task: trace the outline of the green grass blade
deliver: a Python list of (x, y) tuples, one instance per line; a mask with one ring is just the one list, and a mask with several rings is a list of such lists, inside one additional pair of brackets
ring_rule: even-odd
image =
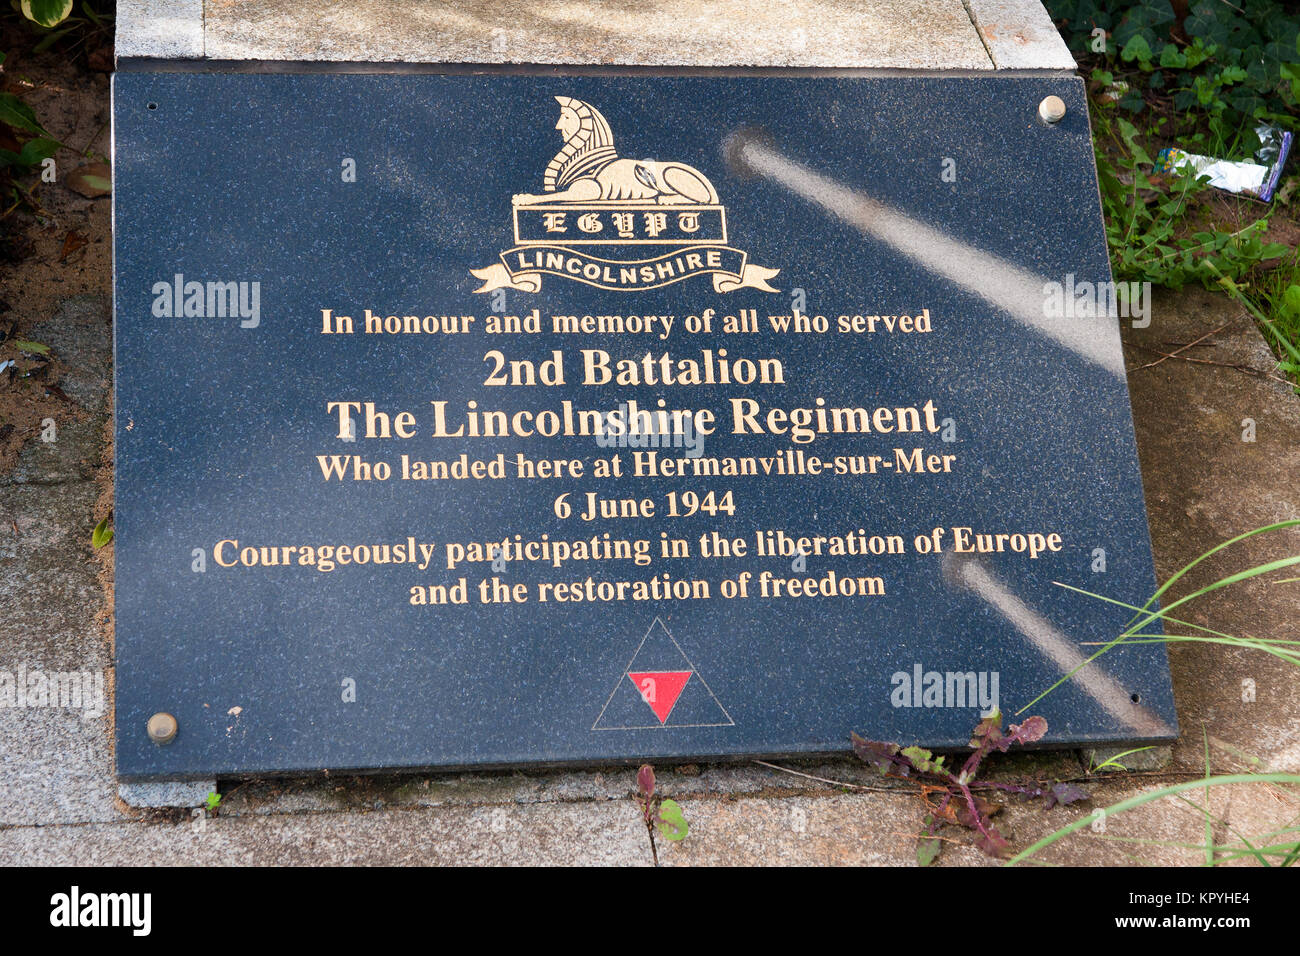
[(1254, 529), (1230, 539), (1208, 550), (1183, 567), (1167, 580), (1163, 586), (1159, 587), (1141, 610), (1146, 611), (1155, 601), (1190, 570), (1218, 552), (1235, 544), (1254, 536), (1300, 525), (1300, 519), (1293, 519)]
[[(1188, 781), (1131, 797), (1106, 809), (1107, 816), (1125, 812), (1153, 801), (1194, 789), (1243, 783), (1277, 783), (1300, 784), (1300, 775), (1281, 773), (1267, 774), (1235, 774)], [(1015, 865), (1032, 856), (1043, 848), (1072, 833), (1089, 826), (1093, 819), (1093, 815), (1088, 815), (1044, 837), (1011, 858), (1003, 865), (1010, 866)]]

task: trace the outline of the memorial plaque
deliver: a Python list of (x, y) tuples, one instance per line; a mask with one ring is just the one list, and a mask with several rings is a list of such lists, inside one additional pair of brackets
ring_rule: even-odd
[[(1081, 80), (1065, 76), (910, 77), (489, 75), (240, 75), (134, 72), (115, 76), (117, 758), (122, 778), (154, 779), (310, 771), (550, 765), (844, 752), (850, 735), (960, 749), (984, 710), (1014, 713), (1121, 632), (1133, 613), (1070, 588), (1141, 606), (1155, 586)], [(1166, 740), (1177, 734), (1165, 648), (1152, 643), (1113, 649), (1031, 708), (1050, 724), (1046, 744)]]

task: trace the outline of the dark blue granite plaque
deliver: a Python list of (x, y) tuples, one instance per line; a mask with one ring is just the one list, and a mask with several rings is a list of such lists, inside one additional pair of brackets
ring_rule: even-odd
[[(962, 748), (986, 708), (1012, 714), (1121, 632), (1132, 613), (1061, 584), (1140, 606), (1155, 586), (1122, 359), (1100, 216), (1082, 83), (1077, 77), (746, 77), (132, 74), (115, 76), (117, 761), (121, 777), (139, 779), (314, 771), (550, 765), (809, 754), (847, 750), (850, 730), (880, 740)], [(1116, 648), (1036, 704), (1054, 745), (1171, 739), (1177, 731), (1164, 647), (1154, 644)], [(159, 712), (176, 717), (175, 739), (160, 745), (145, 730)], [(1038, 106), (1049, 95), (1064, 100), (1064, 119), (1048, 124)]]

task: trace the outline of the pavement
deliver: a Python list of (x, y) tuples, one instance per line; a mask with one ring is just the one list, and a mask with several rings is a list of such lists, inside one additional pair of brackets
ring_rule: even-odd
[[(132, 803), (181, 804), (153, 810), (124, 801), (113, 773), (112, 544), (95, 553), (90, 530), (107, 509), (112, 315), (107, 295), (67, 296), (26, 336), (50, 345), (59, 362), (59, 385), (74, 406), (51, 443), (32, 435), (13, 470), (0, 475), (0, 666), (103, 675), (104, 710), (0, 707), (0, 864), (328, 864), (651, 865), (654, 856), (634, 795), (635, 769), (217, 781), (221, 802), (215, 813), (197, 806), (208, 788), (126, 792)], [(324, 0), (305, 18), (290, 0), (118, 0), (116, 48), (120, 68), (147, 68), (158, 61), (257, 61), (270, 69), (303, 61), (373, 63), (623, 64), (722, 67), (747, 65), (904, 70), (1075, 70), (1073, 61), (1038, 0), (798, 0), (763, 10), (731, 0), (712, 5), (706, 19), (688, 0), (654, 0), (630, 14), (614, 0), (470, 3), (412, 8), (395, 0)], [(1075, 820), (1090, 824), (1041, 851), (1037, 863), (1086, 865), (1203, 863), (1207, 812), (1217, 844), (1250, 839), (1300, 820), (1300, 787), (1255, 782), (1159, 799), (1118, 815), (1097, 811), (1205, 773), (1300, 772), (1300, 701), (1295, 670), (1267, 654), (1210, 644), (1179, 643), (1169, 649), (1182, 737), (1175, 745), (1125, 757), (1126, 773), (1089, 773), (1106, 755), (1073, 750), (1007, 756), (985, 765), (996, 780), (1078, 780), (1093, 798), (1051, 811), (1010, 798), (997, 822), (1017, 850)], [(1158, 575), (1163, 581), (1197, 555), (1242, 531), (1300, 515), (1300, 399), (1274, 375), (1274, 359), (1247, 314), (1225, 297), (1193, 289), (1156, 294), (1149, 328), (1124, 330), (1133, 409)], [(658, 842), (660, 865), (910, 865), (925, 809), (911, 782), (883, 778), (854, 759), (657, 767), (659, 792), (680, 802), (691, 832), (681, 843)], [(1232, 634), (1296, 639), (1298, 586), (1255, 579), (1216, 592), (1186, 607), (1186, 620)], [(1189, 590), (1252, 564), (1300, 552), (1300, 533), (1280, 533), (1252, 539), (1203, 563), (1184, 580)], [(992, 866), (963, 831), (949, 828), (939, 865)], [(108, 288), (106, 274), (84, 280), (81, 288)], [(108, 241), (103, 216), (95, 239)]]
[[(0, 476), (0, 667), (97, 672), (106, 677), (106, 709), (98, 716), (67, 709), (0, 707), (0, 864), (327, 864), (650, 865), (652, 849), (633, 797), (633, 769), (220, 781), (219, 809), (140, 809), (120, 799), (112, 754), (111, 546), (97, 556), (89, 543), (94, 511), (108, 476), (102, 469), (111, 378), (110, 305), (103, 295), (79, 295), (65, 301), (30, 337), (49, 344), (60, 359), (62, 389), (79, 407), (81, 418), (60, 428), (56, 442), (29, 441), (14, 471)], [(1227, 298), (1198, 289), (1156, 293), (1149, 328), (1123, 330), (1135, 421), (1158, 574), (1162, 581), (1209, 547), (1260, 525), (1300, 516), (1300, 400), (1274, 374), (1274, 359), (1248, 316)], [(1191, 793), (1192, 803), (1166, 796), (1127, 813), (1097, 815), (1095, 810), (1172, 783), (1213, 773), (1300, 772), (1300, 698), (1295, 671), (1269, 655), (1214, 644), (1173, 644), (1169, 652), (1183, 736), (1173, 748), (1127, 757), (1128, 773), (1087, 773), (1103, 756), (1074, 751), (1010, 756), (989, 764), (994, 779), (1080, 780), (1093, 799), (1050, 811), (1012, 799), (997, 819), (1017, 850), (1076, 819), (1090, 818), (1090, 825), (1039, 853), (1041, 863), (1182, 865), (1205, 862), (1205, 809), (1219, 844), (1260, 835), (1300, 819), (1300, 788), (1259, 782)], [(884, 779), (853, 759), (660, 767), (659, 791), (680, 802), (691, 829), (686, 841), (657, 845), (660, 865), (912, 865), (923, 807), (910, 782)], [(1233, 634), (1297, 639), (1297, 586), (1256, 579), (1217, 592), (1188, 606), (1187, 620)], [(1265, 535), (1215, 556), (1186, 577), (1189, 590), (1257, 562), (1300, 553), (1300, 534)], [(954, 828), (940, 858), (940, 865), (995, 865)], [(1162, 357), (1213, 332), (1173, 358)]]

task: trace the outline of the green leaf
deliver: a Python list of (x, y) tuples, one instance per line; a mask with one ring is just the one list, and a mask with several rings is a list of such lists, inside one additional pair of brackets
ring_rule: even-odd
[(220, 793), (213, 791), (208, 794), (206, 798), (206, 805), (209, 811), (215, 810), (221, 802), (221, 797)]
[(918, 866), (927, 867), (933, 864), (939, 856), (942, 848), (942, 841), (936, 837), (921, 838), (917, 843), (916, 856)]
[(97, 550), (108, 544), (112, 539), (114, 535), (114, 531), (108, 527), (110, 518), (104, 518), (94, 529), (92, 535), (92, 546)]
[(26, 340), (15, 340), (15, 346), (25, 352), (44, 355), (49, 353), (50, 347), (46, 345), (32, 341)]
[(936, 773), (944, 773), (943, 757), (934, 758), (932, 752), (923, 748), (914, 746), (902, 749), (901, 754), (907, 758), (918, 771)]
[(0, 166), (17, 166), (27, 168), (38, 165), (45, 159), (54, 155), (62, 145), (56, 140), (44, 138), (34, 138), (25, 143), (18, 154), (8, 150), (0, 150)]
[(1140, 66), (1149, 68), (1151, 63), (1152, 51), (1146, 37), (1139, 33), (1133, 36), (1124, 46), (1121, 52), (1121, 59), (1128, 63), (1137, 60)]
[(664, 799), (659, 807), (658, 826), (660, 833), (664, 838), (674, 842), (682, 840), (687, 836), (689, 828), (679, 805), (673, 799)]
[(49, 28), (55, 26), (69, 16), (73, 8), (73, 0), (21, 0), (20, 7), (22, 14), (28, 19), (43, 27)]
[(1187, 69), (1194, 69), (1211, 56), (1212, 51), (1206, 48), (1198, 36), (1192, 46), (1188, 48), (1184, 53)]
[(1300, 319), (1300, 285), (1288, 285), (1288, 287), (1280, 298), (1279, 307), (1284, 318), (1291, 319)]
[(1176, 48), (1173, 44), (1168, 44), (1163, 49), (1160, 56), (1159, 65), (1167, 68), (1171, 67), (1184, 68), (1187, 66), (1187, 56)]
[(15, 128), (39, 135), (49, 135), (35, 118), (34, 110), (12, 93), (0, 93), (0, 122)]

